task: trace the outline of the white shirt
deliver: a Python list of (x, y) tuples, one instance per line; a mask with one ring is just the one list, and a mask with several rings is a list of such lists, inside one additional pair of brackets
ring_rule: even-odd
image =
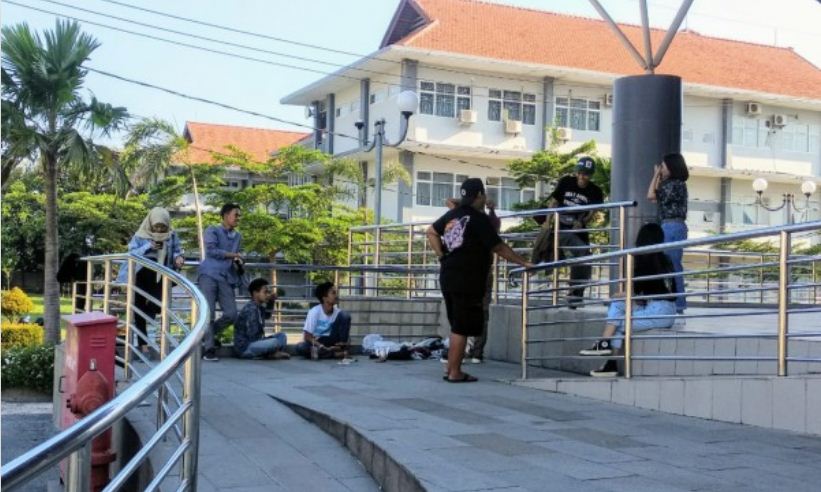
[(310, 309), (307, 314), (303, 331), (309, 333), (318, 338), (329, 335), (331, 330), (331, 326), (341, 310), (335, 305), (331, 314), (327, 315), (324, 311), (321, 304)]

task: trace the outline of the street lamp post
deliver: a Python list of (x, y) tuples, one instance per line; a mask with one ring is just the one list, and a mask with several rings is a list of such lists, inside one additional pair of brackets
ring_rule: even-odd
[[(418, 95), (413, 91), (402, 91), (398, 96), (398, 106), (404, 120), (400, 124), (402, 129), (400, 138), (394, 143), (389, 143), (385, 137), (385, 119), (382, 118), (374, 122), (374, 139), (371, 143), (365, 142), (365, 151), (368, 152), (375, 149), (375, 198), (374, 203), (375, 223), (378, 227), (381, 223), (383, 151), (383, 146), (397, 147), (404, 141), (407, 135), (409, 124), (409, 118), (415, 111), (418, 105)], [(355, 123), (356, 128), (360, 131), (364, 128), (364, 122), (359, 121)]]
[(808, 180), (804, 181), (801, 186), (801, 193), (805, 196), (806, 202), (803, 208), (796, 205), (796, 195), (788, 193), (782, 195), (782, 203), (774, 207), (770, 207), (764, 204), (762, 198), (763, 193), (768, 187), (768, 183), (766, 179), (762, 178), (758, 178), (753, 181), (752, 186), (757, 195), (756, 204), (757, 205), (768, 211), (773, 212), (786, 208), (787, 218), (787, 224), (793, 224), (793, 211), (800, 213), (809, 209), (809, 198), (815, 192), (817, 187), (814, 181)]

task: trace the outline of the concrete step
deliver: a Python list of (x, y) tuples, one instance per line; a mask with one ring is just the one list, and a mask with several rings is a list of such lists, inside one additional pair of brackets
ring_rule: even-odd
[(644, 377), (628, 379), (620, 378), (541, 378), (515, 382), (516, 385), (557, 393), (561, 393), (680, 415), (810, 434), (821, 436), (821, 376), (805, 376), (786, 377), (769, 376), (759, 377), (752, 376), (676, 377)]

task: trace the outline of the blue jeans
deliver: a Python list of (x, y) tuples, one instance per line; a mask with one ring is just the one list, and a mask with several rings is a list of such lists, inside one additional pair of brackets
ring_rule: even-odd
[[(666, 329), (671, 327), (674, 322), (674, 318), (657, 318), (653, 319), (652, 316), (665, 315), (674, 315), (676, 310), (675, 303), (671, 301), (657, 300), (651, 300), (644, 304), (633, 303), (632, 318), (633, 318), (632, 329), (634, 332), (655, 329)], [(620, 300), (618, 301), (612, 301), (608, 309), (608, 319), (607, 323), (616, 326), (616, 334), (623, 337), (624, 333), (624, 319), (616, 319), (625, 317), (625, 301)], [(622, 345), (623, 339), (619, 338), (614, 338), (611, 342), (613, 347), (619, 349)]]
[[(237, 311), (234, 287), (226, 281), (219, 281), (206, 275), (200, 275), (198, 279), (198, 285), (208, 302), (211, 318), (211, 323), (204, 337), (204, 349), (207, 351), (215, 349), (215, 338), (226, 328), (234, 323), (237, 317)], [(215, 319), (216, 303), (219, 302), (222, 311), (222, 315), (219, 319)]]
[[(340, 311), (331, 326), (328, 335), (317, 338), (317, 342), (326, 347), (330, 347), (339, 343), (349, 343), (349, 335), (351, 324), (351, 318), (349, 314), (344, 311)], [(311, 343), (304, 341), (297, 344), (295, 352), (306, 357), (310, 357)], [(327, 355), (320, 353), (320, 356)]]
[[(688, 228), (685, 222), (672, 221), (670, 222), (664, 222), (661, 224), (664, 234), (664, 242), (672, 242), (686, 240), (688, 236)], [(670, 258), (675, 272), (683, 272), (683, 267), (682, 265), (683, 249), (666, 250), (666, 255)], [(676, 297), (676, 308), (677, 312), (681, 313), (687, 308), (687, 301), (685, 296), (680, 295)], [(684, 276), (676, 276), (674, 279), (677, 293), (685, 293)]]
[(250, 343), (241, 357), (242, 358), (246, 359), (265, 356), (285, 348), (287, 344), (287, 336), (284, 332), (279, 332), (270, 337), (263, 338), (254, 342)]

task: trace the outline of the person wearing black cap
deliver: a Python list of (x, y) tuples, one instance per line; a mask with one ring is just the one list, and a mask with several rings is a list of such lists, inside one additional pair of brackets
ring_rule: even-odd
[[(589, 157), (583, 157), (578, 160), (575, 175), (569, 175), (561, 178), (550, 196), (548, 208), (583, 206), (603, 203), (604, 194), (598, 186), (591, 182), (591, 177), (595, 171), (595, 164), (593, 159)], [(559, 246), (565, 248), (560, 250), (562, 257), (573, 257), (590, 256), (590, 248), (583, 248), (590, 245), (588, 232), (578, 233), (564, 233), (559, 235)], [(588, 223), (595, 215), (595, 211), (580, 212), (561, 214), (559, 219), (560, 229), (585, 229)], [(581, 265), (571, 266), (570, 285), (580, 285), (589, 282), (592, 271), (590, 265)], [(567, 297), (568, 305), (574, 308), (573, 304), (581, 302), (584, 294), (584, 286), (571, 289)]]
[(531, 263), (516, 253), (502, 241), (484, 210), (487, 199), (482, 181), (477, 178), (469, 178), (461, 185), (459, 206), (447, 212), (428, 228), (427, 237), (431, 248), (440, 260), (440, 284), (451, 329), (447, 369), (444, 379), (450, 382), (473, 382), (478, 379), (460, 370), (468, 337), (481, 335), (484, 321), (483, 300), (494, 253), (512, 262), (525, 267), (532, 267)]

